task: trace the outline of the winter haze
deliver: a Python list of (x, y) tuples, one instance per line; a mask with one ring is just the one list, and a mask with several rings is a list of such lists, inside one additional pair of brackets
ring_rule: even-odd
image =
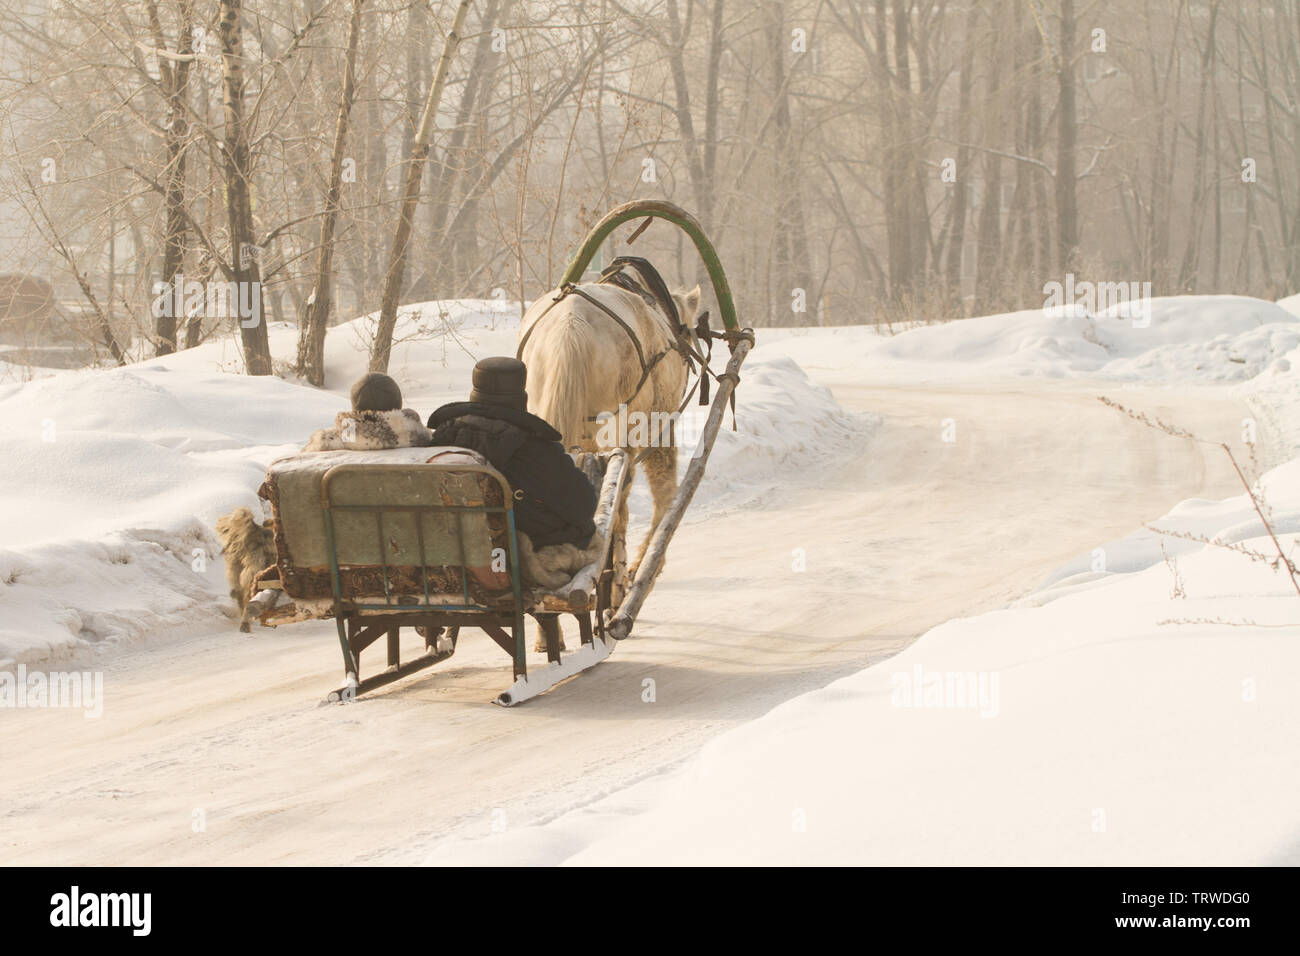
[[(1300, 0), (0, 0), (0, 796), (0, 865), (507, 865), (1300, 866), (1300, 571)], [(511, 632), (529, 673), (467, 619), (449, 660), (320, 707), (339, 682), (347, 593), (241, 633), (216, 523), (240, 507), (280, 532), (269, 601), (294, 599), (290, 535), (262, 488), (269, 470), (350, 409), (350, 387), (368, 371), (390, 374), (420, 419), (468, 396), (480, 359), (527, 354), (530, 413), (572, 398), (560, 443), (575, 452), (607, 412), (672, 411), (671, 449), (618, 438), (636, 464), (625, 531), (612, 516), (608, 560), (553, 592), (611, 595), (561, 617), (571, 668)], [(629, 216), (597, 247), (583, 242), (610, 210), (636, 200), (674, 203), (691, 221)], [(442, 646), (410, 617), (388, 647), (406, 660)], [(669, 529), (661, 572), (639, 574), (635, 556), (661, 518)], [(634, 267), (595, 283), (619, 255), (647, 258), (664, 278), (672, 307)], [(627, 593), (642, 598), (628, 640), (610, 633)], [(360, 659), (361, 677), (383, 671), (381, 639)]]

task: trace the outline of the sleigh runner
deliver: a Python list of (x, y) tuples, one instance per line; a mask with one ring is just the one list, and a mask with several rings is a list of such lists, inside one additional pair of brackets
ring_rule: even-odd
[[(566, 286), (580, 278), (599, 245), (619, 223), (646, 217), (668, 218), (694, 238), (709, 269), (726, 329), (710, 333), (705, 319), (691, 334), (726, 341), (732, 356), (721, 375), (696, 450), (676, 493), (655, 526), (632, 580), (627, 578), (625, 531), (617, 516), (624, 509), (634, 463), (622, 449), (581, 456), (580, 464), (597, 491), (596, 532), (603, 544), (598, 556), (560, 587), (529, 587), (524, 580), (513, 506), (515, 494), (506, 479), (473, 451), (451, 448), (406, 448), (367, 452), (312, 452), (281, 459), (270, 467), (265, 489), (273, 515), (277, 563), (263, 574), (255, 587), (290, 598), (288, 602), (263, 601), (262, 623), (272, 626), (307, 619), (334, 619), (346, 680), (328, 699), (344, 701), (452, 657), (464, 628), (480, 629), (512, 658), (514, 683), (494, 700), (512, 707), (604, 661), (617, 641), (627, 637), (661, 567), (668, 545), (698, 485), (754, 335), (737, 327), (730, 293), (716, 256), (692, 218), (668, 202), (636, 201), (617, 208), (598, 224), (565, 274)], [(545, 639), (547, 664), (530, 670), (523, 623), (529, 615), (537, 620)], [(384, 637), (388, 660), (384, 670), (362, 678), (360, 654)], [(425, 637), (426, 652), (405, 662), (399, 658), (402, 627), (417, 627)], [(572, 652), (561, 651), (559, 620), (565, 614), (577, 620), (581, 644)], [(705, 361), (697, 387), (711, 374)]]

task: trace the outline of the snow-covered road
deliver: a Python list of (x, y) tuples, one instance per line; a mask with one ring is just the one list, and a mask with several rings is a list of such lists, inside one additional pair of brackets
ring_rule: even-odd
[(674, 542), (666, 569), (631, 638), (598, 668), (520, 708), (504, 710), (486, 703), (510, 681), (508, 659), (485, 637), (468, 631), (451, 661), (346, 706), (315, 706), (340, 675), (332, 626), (311, 624), (241, 636), (229, 624), (135, 644), (100, 665), (113, 689), (100, 720), (85, 720), (79, 710), (11, 711), (0, 724), (0, 858), (7, 863), (134, 864), (412, 862), (448, 836), (470, 838), (549, 819), (680, 762), (721, 731), (896, 652), (935, 624), (999, 605), (1031, 588), (1062, 563), (1165, 512), (1171, 502), (1195, 496), (1222, 497), (1240, 490), (1215, 449), (1169, 438), (1125, 419), (1095, 400), (1102, 393), (1218, 440), (1235, 440), (1248, 411), (1222, 388), (1158, 388), (1017, 379), (948, 386), (830, 384), (842, 407), (884, 418), (863, 449), (837, 466), (771, 489), (757, 504), (684, 525)]

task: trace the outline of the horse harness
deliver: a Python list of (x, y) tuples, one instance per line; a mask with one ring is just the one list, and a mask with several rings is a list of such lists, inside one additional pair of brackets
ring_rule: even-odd
[[(702, 355), (690, 343), (690, 330), (682, 321), (676, 305), (661, 276), (647, 260), (640, 257), (620, 256), (601, 272), (599, 283), (613, 285), (640, 296), (647, 304), (658, 307), (668, 317), (673, 335), (673, 344), (647, 359), (637, 335), (624, 319), (606, 305), (574, 283), (565, 283), (546, 308), (528, 328), (519, 342), (516, 357), (522, 360), (524, 348), (532, 333), (555, 305), (571, 295), (578, 295), (598, 308), (621, 327), (633, 344), (641, 369), (641, 376), (632, 394), (623, 404), (628, 406), (635, 399), (657, 365), (670, 353), (679, 352), (687, 366), (689, 375), (700, 368), (696, 386), (689, 389), (677, 412), (683, 411), (696, 389), (700, 387), (700, 405), (708, 405), (708, 376), (716, 377), (709, 367), (712, 339), (725, 336), (709, 330), (707, 310), (701, 313), (694, 330), (697, 339), (706, 343), (706, 354)], [(623, 270), (629, 268), (638, 274), (640, 282)], [(598, 420), (589, 416), (588, 421)]]

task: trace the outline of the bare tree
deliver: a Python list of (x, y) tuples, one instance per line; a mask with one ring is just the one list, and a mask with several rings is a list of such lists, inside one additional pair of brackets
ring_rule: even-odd
[(460, 0), (450, 29), (445, 36), (443, 49), (425, 100), (407, 169), (404, 189), (386, 275), (381, 303), (379, 324), (371, 350), (370, 366), (372, 371), (386, 371), (389, 363), (400, 295), (405, 277), (408, 248), (420, 194), (425, 162), (429, 152), (429, 144), (451, 60), (462, 38), (461, 34), (472, 0)]
[(297, 372), (318, 387), (324, 384), (324, 344), (332, 303), (332, 266), (335, 244), (334, 237), (338, 216), (344, 164), (344, 155), (356, 85), (356, 62), (365, 0), (353, 0), (346, 48), (343, 85), (340, 95), (330, 167), (317, 251), (316, 281), (306, 306), (306, 312), (301, 325), (297, 359)]

